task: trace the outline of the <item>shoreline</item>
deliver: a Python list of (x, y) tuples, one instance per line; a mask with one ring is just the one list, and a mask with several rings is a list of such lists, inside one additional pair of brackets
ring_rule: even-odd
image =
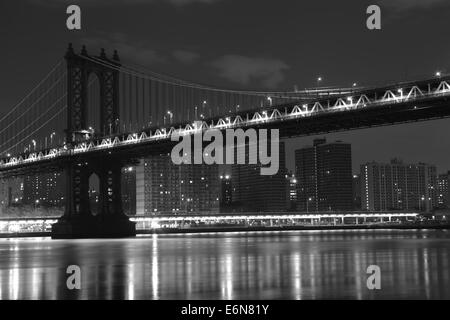
[[(328, 226), (291, 226), (269, 227), (237, 227), (198, 227), (179, 229), (174, 229), (164, 228), (152, 230), (137, 230), (136, 236), (142, 235), (163, 234), (184, 234), (207, 233), (246, 232), (257, 232), (290, 231), (310, 231), (343, 230), (450, 230), (450, 224), (410, 225), (388, 225), (374, 224), (372, 225), (344, 225), (336, 226), (332, 225)], [(48, 231), (46, 232), (34, 232), (12, 233), (0, 233), (0, 238), (21, 238), (44, 237), (50, 237), (52, 232)]]

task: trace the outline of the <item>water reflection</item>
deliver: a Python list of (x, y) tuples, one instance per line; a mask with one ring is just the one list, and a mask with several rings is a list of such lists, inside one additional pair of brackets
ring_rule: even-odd
[[(26, 239), (0, 240), (0, 299), (314, 299), (318, 298), (367, 299), (411, 298), (450, 299), (450, 276), (449, 269), (450, 233), (446, 231), (328, 231), (295, 232), (206, 234), (186, 235), (156, 235), (145, 238), (114, 240), (74, 240)], [(66, 287), (66, 267), (73, 264), (80, 265), (82, 273), (82, 290), (69, 291)], [(380, 291), (371, 291), (366, 288), (367, 267), (373, 264), (380, 266), (382, 274)]]

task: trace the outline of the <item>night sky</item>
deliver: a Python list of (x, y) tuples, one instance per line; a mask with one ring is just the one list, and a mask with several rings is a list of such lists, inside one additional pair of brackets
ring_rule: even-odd
[[(450, 72), (450, 0), (316, 0), (312, 1), (218, 0), (20, 0), (1, 0), (0, 5), (0, 114), (6, 112), (23, 96), (63, 57), (68, 42), (73, 42), (77, 48), (82, 44), (88, 44), (88, 53), (97, 54), (100, 47), (105, 47), (109, 52), (118, 48), (122, 61), (145, 66), (151, 70), (191, 81), (224, 88), (268, 90), (289, 90), (316, 86), (318, 76), (323, 77), (323, 86), (349, 86), (355, 82), (361, 85), (370, 85), (410, 79), (431, 77), (437, 71)], [(407, 125), (353, 131), (327, 136), (329, 140), (339, 139), (352, 143), (354, 172), (358, 172), (360, 163), (373, 160), (386, 161), (397, 156), (408, 162), (422, 161), (436, 164), (440, 172), (450, 170), (450, 142), (448, 138), (450, 120), (440, 120)], [(70, 4), (79, 4), (82, 10), (82, 31), (68, 31), (66, 27), (66, 7)], [(366, 7), (371, 4), (379, 4), (382, 9), (382, 31), (369, 31), (366, 27)], [(288, 141), (288, 166), (292, 169), (294, 149), (311, 143), (312, 137)]]

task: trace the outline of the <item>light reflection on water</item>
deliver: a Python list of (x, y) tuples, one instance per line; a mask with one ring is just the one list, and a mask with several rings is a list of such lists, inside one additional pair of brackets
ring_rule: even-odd
[[(449, 267), (450, 231), (406, 231), (313, 231), (191, 234), (183, 235), (157, 235), (134, 239), (106, 240), (52, 240), (44, 238), (0, 240), (0, 299), (319, 299), (323, 298), (364, 299), (417, 298), (436, 299), (450, 299), (450, 272)], [(73, 264), (80, 265), (82, 273), (82, 290), (70, 292), (66, 287), (66, 267)], [(371, 291), (366, 288), (367, 267), (374, 264), (381, 267), (381, 291)]]

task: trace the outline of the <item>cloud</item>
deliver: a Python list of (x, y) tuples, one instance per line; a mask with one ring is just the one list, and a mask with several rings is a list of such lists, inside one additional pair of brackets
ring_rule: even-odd
[(187, 64), (191, 64), (197, 61), (200, 57), (200, 55), (194, 52), (183, 50), (176, 50), (172, 52), (172, 56), (177, 60), (180, 62)]
[(157, 3), (166, 3), (177, 6), (183, 6), (196, 3), (203, 4), (211, 4), (223, 0), (125, 0), (63, 0), (30, 0), (30, 1), (40, 5), (52, 6), (61, 4), (66, 5), (74, 4), (78, 5), (89, 6), (107, 6), (130, 5), (143, 5)]
[(288, 65), (282, 61), (277, 59), (254, 58), (238, 55), (225, 55), (211, 62), (211, 66), (218, 70), (220, 76), (230, 81), (244, 85), (248, 84), (252, 81), (258, 82), (268, 88), (276, 87), (278, 84), (284, 80), (284, 71), (290, 68)]
[[(88, 54), (93, 55), (99, 55), (99, 48), (104, 48), (107, 50), (117, 50), (122, 60), (131, 61), (137, 64), (144, 65), (149, 65), (166, 62), (166, 58), (155, 50), (147, 46), (147, 44), (143, 42), (136, 44), (132, 44), (128, 43), (124, 34), (116, 33), (103, 38), (99, 37), (91, 37), (82, 39), (82, 43), (86, 45), (88, 50)], [(107, 52), (107, 55), (111, 56), (112, 52)], [(97, 51), (93, 51), (92, 47), (97, 49)]]
[(427, 8), (443, 4), (448, 4), (448, 0), (379, 0), (379, 4), (385, 7), (392, 8), (399, 11), (404, 11), (412, 9), (423, 8)]

